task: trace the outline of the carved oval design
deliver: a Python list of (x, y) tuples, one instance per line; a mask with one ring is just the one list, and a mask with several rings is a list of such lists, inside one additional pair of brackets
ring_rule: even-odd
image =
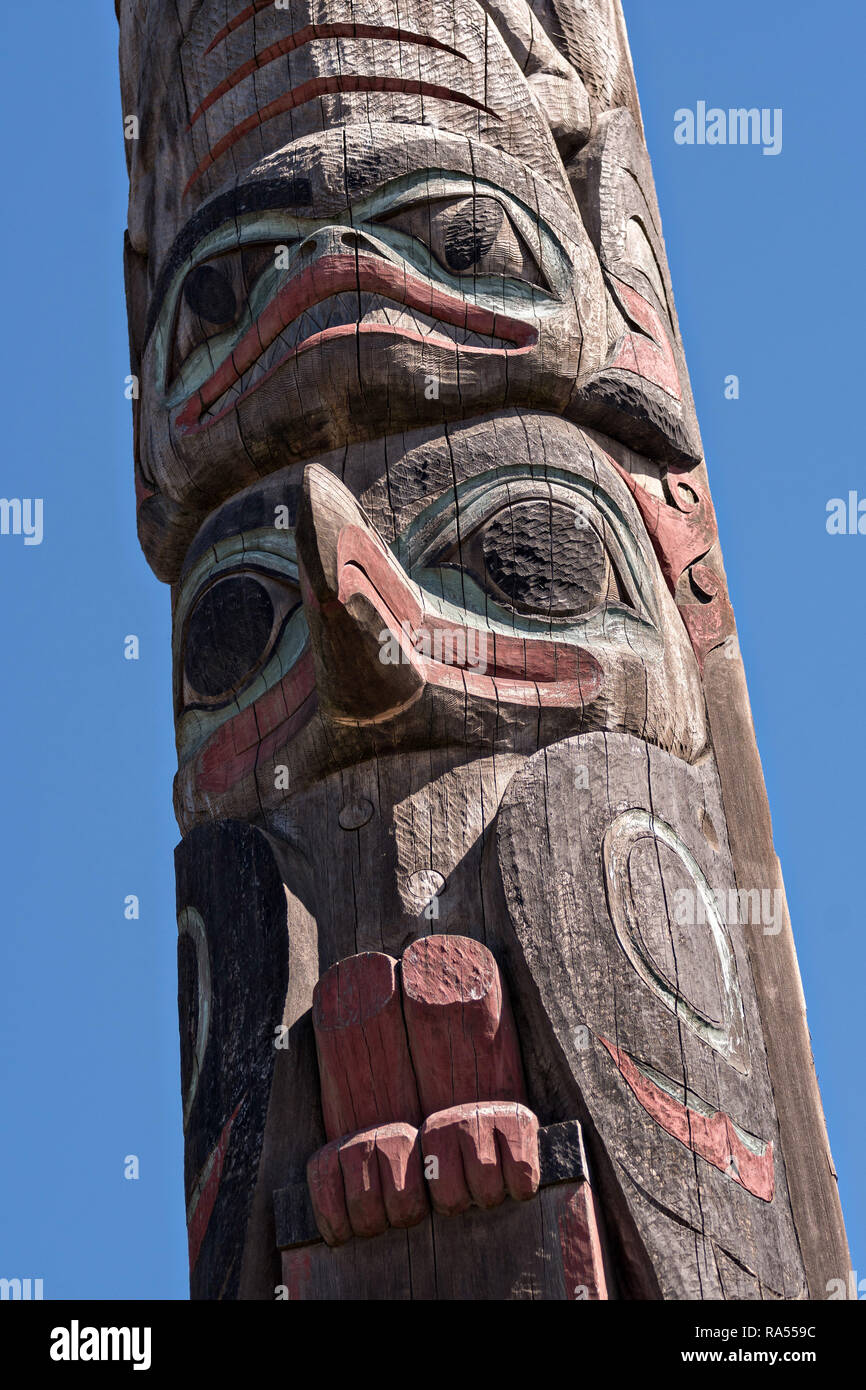
[[(642, 808), (622, 812), (609, 826), (602, 845), (608, 905), (618, 942), (636, 972), (653, 994), (691, 1030), (742, 1074), (749, 1072), (744, 1010), (732, 944), (712, 889), (695, 858), (674, 829)], [(671, 893), (686, 888), (694, 905), (694, 922), (671, 923)], [(711, 942), (716, 958), (715, 980), (700, 983), (697, 968), (697, 943)], [(657, 892), (647, 893), (647, 877), (654, 858)], [(662, 948), (663, 937), (668, 934), (668, 950)], [(667, 922), (660, 922), (661, 912), (667, 913)]]
[[(182, 1045), (183, 1112), (183, 1125), (186, 1130), (201, 1075), (209, 1034), (212, 996), (210, 958), (205, 923), (200, 913), (194, 907), (185, 907), (178, 916), (180, 981), (182, 996), (185, 982), (190, 1005), (190, 1015), (194, 1020), (188, 1050)], [(193, 948), (196, 979), (194, 988), (184, 969), (183, 953), (188, 944)], [(194, 1015), (192, 1009), (193, 1002), (195, 1006)]]

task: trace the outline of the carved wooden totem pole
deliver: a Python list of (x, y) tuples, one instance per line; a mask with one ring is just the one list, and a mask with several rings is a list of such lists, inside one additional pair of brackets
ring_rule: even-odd
[(139, 537), (152, 568), (172, 589), (177, 748), (179, 991), (191, 1289), (195, 1298), (388, 1299), (701, 1299), (818, 1297), (849, 1265), (792, 943), (619, 2), (615, 0), (120, 0), (123, 112), (140, 120), (129, 149), (131, 188), (126, 264), (132, 354)]

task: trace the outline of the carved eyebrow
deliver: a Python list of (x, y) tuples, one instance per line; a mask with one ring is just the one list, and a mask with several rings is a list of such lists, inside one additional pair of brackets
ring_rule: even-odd
[(247, 22), (259, 11), (272, 5), (273, 0), (251, 0), (251, 2), (222, 28), (218, 32), (205, 50), (205, 56), (226, 39), (228, 35)]
[(498, 122), (503, 118), (490, 107), (473, 97), (436, 83), (396, 77), (345, 74), (341, 75), (313, 78), (286, 92), (260, 110), (256, 110), (221, 137), (202, 159), (187, 182), (183, 192), (185, 197), (197, 181), (218, 159), (246, 135), (280, 115), (295, 109), (322, 96), (336, 93), (385, 92), (425, 96), (466, 106), (483, 112)]
[[(199, 559), (207, 552), (216, 553), (217, 548), (228, 547), (239, 538), (263, 531), (274, 532), (275, 507), (282, 505), (288, 509), (288, 530), (280, 532), (281, 548), (294, 552), (292, 536), (296, 520), (300, 489), (299, 483), (287, 484), (280, 474), (275, 474), (262, 489), (248, 495), (242, 494), (226, 503), (203, 526), (189, 548), (184, 560), (180, 580), (181, 589), (186, 583), (187, 577)], [(252, 541), (248, 539), (246, 549), (252, 548)]]
[(317, 25), (311, 24), (275, 42), (239, 66), (205, 96), (190, 118), (189, 125), (190, 129), (210, 107), (254, 72), (316, 40), (336, 38), (377, 40), (419, 45), (440, 50), (467, 61), (464, 54), (455, 48), (435, 38), (396, 27), (343, 22)]

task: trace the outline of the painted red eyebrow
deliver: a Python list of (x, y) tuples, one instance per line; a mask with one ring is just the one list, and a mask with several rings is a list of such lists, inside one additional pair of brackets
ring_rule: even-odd
[(253, 0), (250, 4), (222, 28), (213, 39), (205, 52), (205, 56), (226, 39), (229, 34), (244, 24), (259, 11), (273, 5), (273, 0)]
[(501, 119), (496, 112), (471, 96), (428, 82), (391, 77), (355, 75), (347, 75), (314, 78), (287, 92), (260, 110), (253, 113), (234, 127), (213, 146), (194, 171), (183, 190), (185, 197), (197, 181), (218, 158), (251, 131), (280, 115), (324, 95), (343, 92), (377, 91), (427, 96), (435, 99), (463, 104), (483, 112), (496, 120)]
[(464, 55), (454, 48), (432, 37), (418, 34), (396, 27), (340, 22), (320, 25), (311, 24), (274, 43), (242, 64), (205, 96), (190, 118), (190, 127), (217, 101), (254, 72), (275, 61), (282, 56), (296, 50), (317, 39), (338, 38), (372, 39), (414, 44), (434, 48), (465, 60)]

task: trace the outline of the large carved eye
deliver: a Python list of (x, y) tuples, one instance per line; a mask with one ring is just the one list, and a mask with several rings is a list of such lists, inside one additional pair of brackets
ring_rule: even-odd
[(495, 198), (483, 195), (431, 201), (403, 209), (382, 219), (389, 225), (423, 242), (442, 267), (456, 275), (505, 276), (547, 289), (548, 285), (534, 257), (502, 206)]
[(470, 571), (494, 599), (524, 614), (564, 617), (588, 613), (610, 600), (620, 600), (623, 592), (604, 541), (600, 519), (591, 515), (589, 509), (541, 498), (516, 502), (493, 515), (442, 559)]
[(288, 619), (300, 604), (300, 593), (295, 585), (262, 574), (245, 571), (233, 572), (219, 578), (199, 596), (187, 618), (182, 639), (182, 708), (219, 706), (233, 699), (266, 664)]
[(173, 379), (191, 353), (210, 338), (233, 328), (241, 317), (253, 286), (265, 268), (274, 261), (275, 249), (272, 245), (254, 245), (236, 250), (195, 266), (187, 275), (182, 288), (177, 312), (169, 377)]

